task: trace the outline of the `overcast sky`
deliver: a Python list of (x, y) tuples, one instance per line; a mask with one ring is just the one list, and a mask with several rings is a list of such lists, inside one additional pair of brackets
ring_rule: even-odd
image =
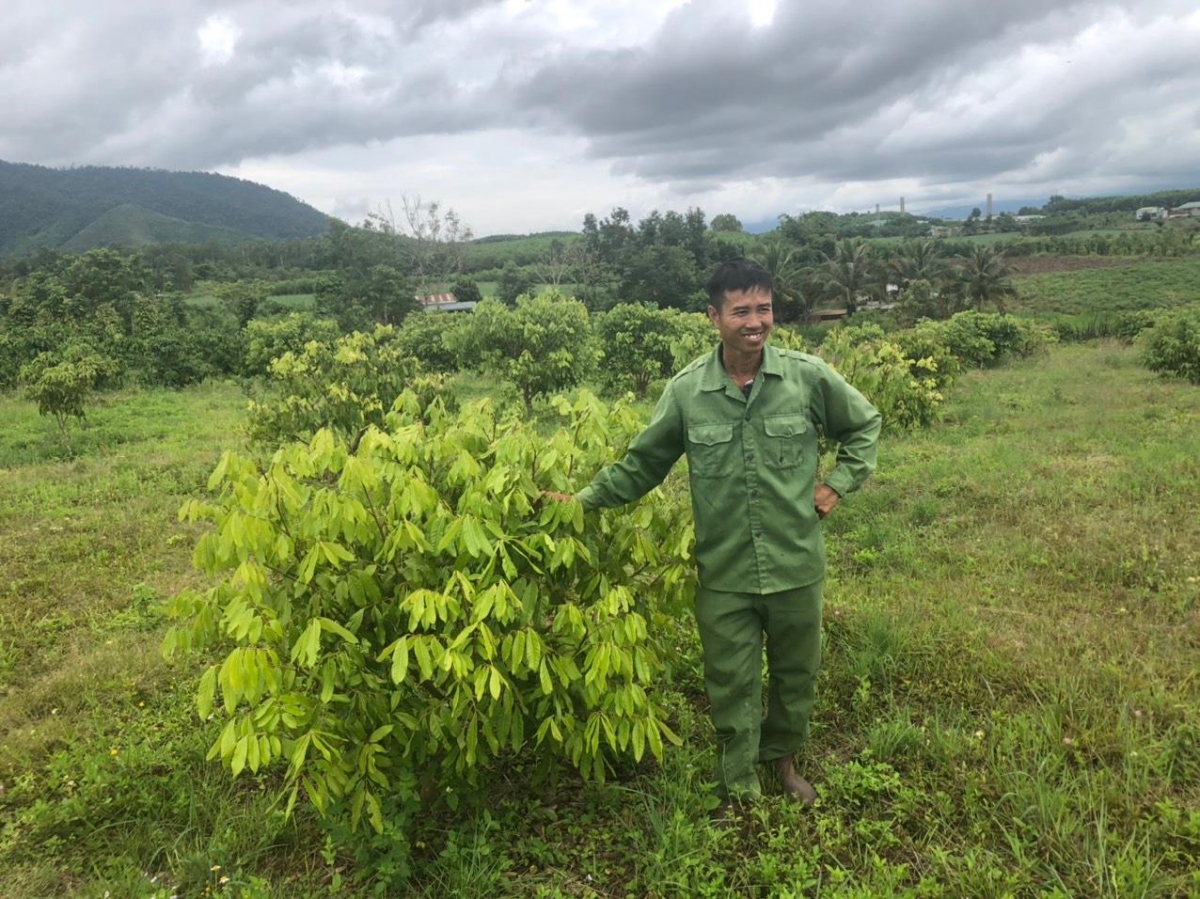
[(1118, 193), (1165, 186), (1200, 187), (1200, 5), (1194, 0), (747, 0), (408, 0), (245, 0), (5, 0), (0, 15), (0, 159), (49, 165), (100, 164), (219, 171), (274, 186), (354, 223), (380, 204), (415, 195), (453, 207), (477, 234), (579, 228), (584, 214), (625, 206), (637, 218), (655, 208), (734, 213), (747, 222), (815, 209), (897, 208), (902, 195), (910, 211), (995, 199)]

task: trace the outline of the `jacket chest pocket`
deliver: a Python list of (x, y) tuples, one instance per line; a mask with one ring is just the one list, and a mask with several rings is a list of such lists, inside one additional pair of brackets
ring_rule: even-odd
[(694, 476), (704, 478), (728, 477), (734, 470), (734, 457), (737, 444), (734, 440), (734, 424), (730, 422), (689, 426), (687, 433), (688, 444), (687, 449), (689, 468)]
[(810, 423), (804, 414), (771, 415), (764, 418), (763, 425), (765, 436), (765, 461), (771, 468), (784, 469), (796, 467), (801, 463), (807, 446), (810, 441)]

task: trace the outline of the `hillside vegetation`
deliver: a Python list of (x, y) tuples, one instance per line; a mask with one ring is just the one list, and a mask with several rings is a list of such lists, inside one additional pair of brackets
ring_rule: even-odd
[(0, 161), (0, 257), (25, 253), (41, 248), (79, 251), (112, 243), (136, 246), (168, 242), (202, 243), (212, 240), (229, 243), (314, 237), (328, 230), (326, 215), (281, 191), (240, 179), (209, 173), (99, 167), (59, 169)]

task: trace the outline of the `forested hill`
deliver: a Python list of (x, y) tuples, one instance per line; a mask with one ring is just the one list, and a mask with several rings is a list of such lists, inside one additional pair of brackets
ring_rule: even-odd
[(167, 242), (207, 242), (238, 243), (261, 239), (274, 240), (317, 236), (329, 228), (326, 215), (282, 191), (240, 179), (216, 174), (128, 168), (94, 167), (59, 169), (0, 161), (0, 258), (42, 248), (78, 251), (109, 244), (136, 246)]

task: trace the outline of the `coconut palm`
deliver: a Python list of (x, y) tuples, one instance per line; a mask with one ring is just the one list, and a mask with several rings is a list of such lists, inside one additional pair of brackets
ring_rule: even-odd
[(778, 319), (782, 322), (798, 322), (808, 317), (813, 304), (813, 298), (803, 290), (808, 270), (798, 261), (799, 249), (783, 240), (776, 239), (763, 244), (755, 259), (772, 275), (772, 291)]
[(866, 242), (859, 237), (840, 241), (836, 244), (832, 255), (826, 255), (825, 261), (814, 270), (814, 280), (845, 305), (849, 312), (855, 311), (860, 296), (867, 292), (876, 279), (876, 266)]
[(922, 239), (904, 243), (901, 247), (898, 255), (890, 261), (890, 268), (902, 288), (911, 282), (921, 280), (936, 285), (947, 277), (949, 270), (947, 262), (941, 251), (941, 245), (933, 239)]
[(1004, 298), (1016, 295), (1016, 289), (1009, 277), (1014, 270), (1001, 252), (986, 244), (977, 244), (961, 257), (964, 261), (960, 276), (968, 301), (981, 311), (986, 304), (993, 303), (1000, 314), (1005, 312)]

